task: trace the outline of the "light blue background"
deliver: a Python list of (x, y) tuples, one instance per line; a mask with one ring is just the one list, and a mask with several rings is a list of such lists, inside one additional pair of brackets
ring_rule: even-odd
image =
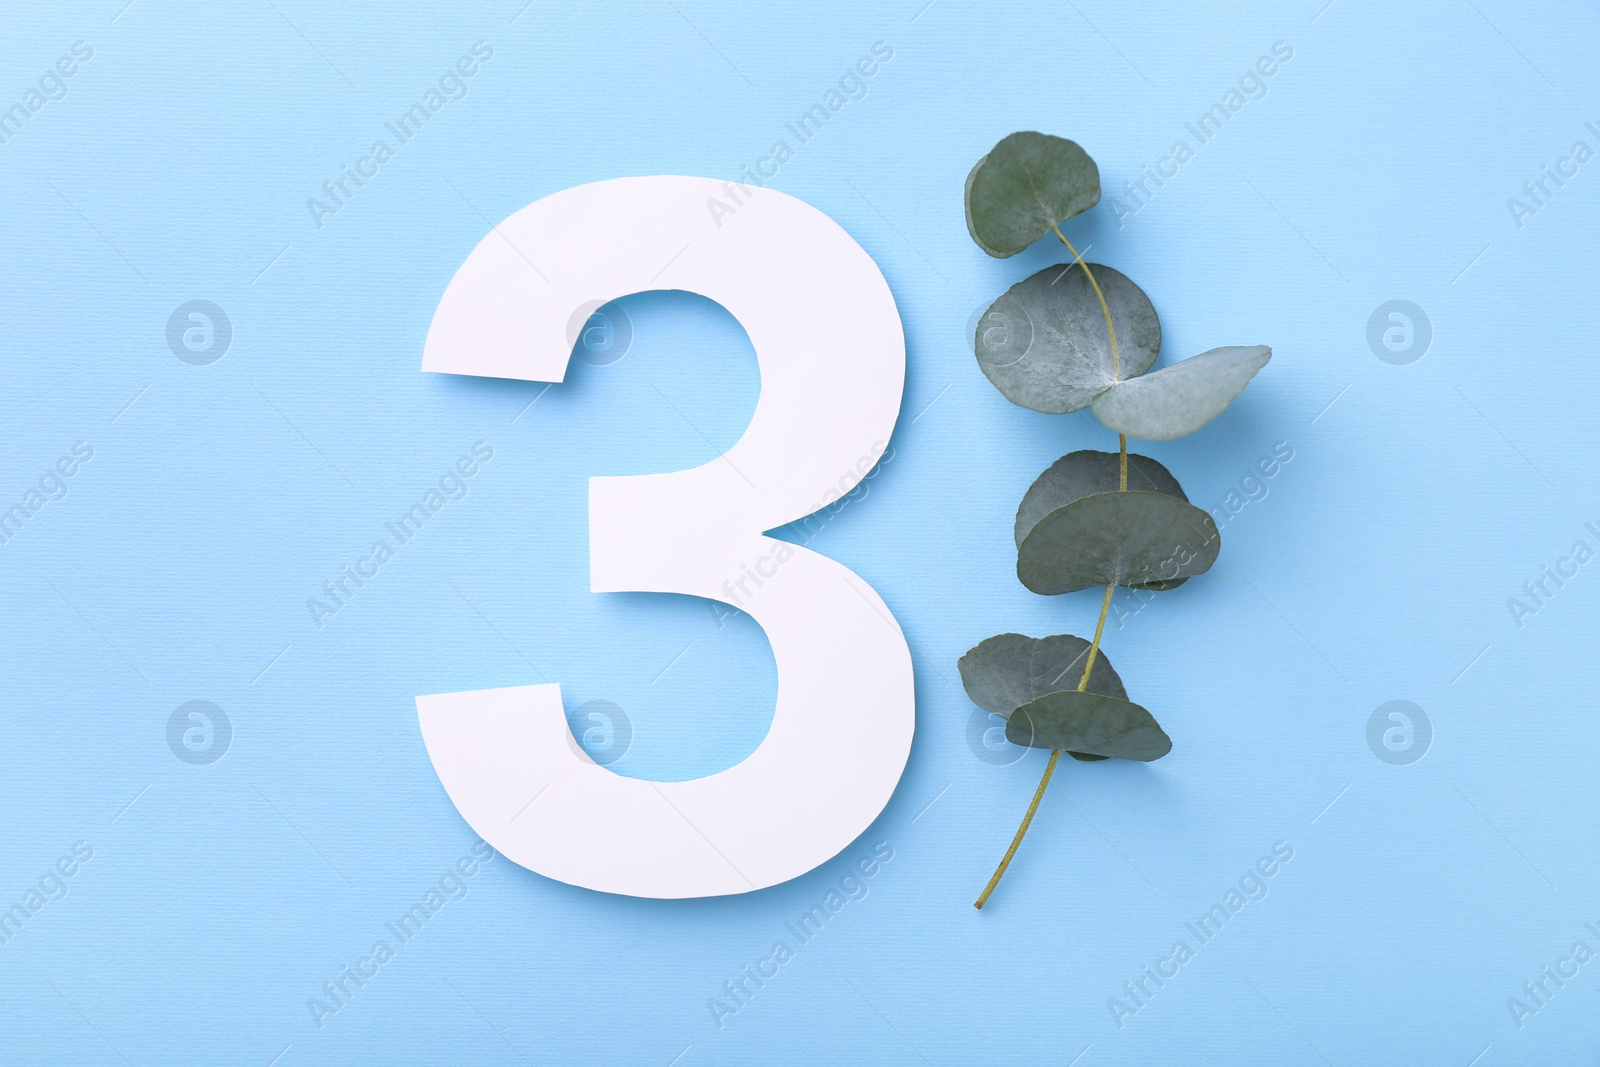
[[(0, 753), (0, 908), (19, 901), (77, 840), (95, 855), (0, 953), (0, 1061), (23, 1063), (608, 1063), (1545, 1064), (1595, 1061), (1600, 963), (1590, 963), (1519, 1029), (1505, 1003), (1600, 923), (1594, 666), (1600, 563), (1583, 570), (1519, 630), (1505, 603), (1595, 522), (1594, 256), (1600, 162), (1589, 163), (1519, 229), (1505, 203), (1600, 121), (1590, 4), (1306, 2), (1283, 5), (893, 3), (723, 7), (697, 0), (589, 6), (516, 0), (424, 15), (276, 0), (218, 5), (115, 1), (7, 7), (0, 36), (0, 104), (9, 105), (79, 39), (95, 56), (0, 152), (4, 374), (0, 498), (8, 508), (78, 439), (95, 456), (0, 554), (5, 731)], [(576, 368), (529, 409), (541, 385), (421, 374), (422, 338), (446, 281), (494, 220), (568, 185), (635, 173), (737, 174), (880, 39), (895, 57), (772, 181), (835, 217), (882, 265), (906, 323), (909, 377), (891, 462), (811, 542), (879, 590), (915, 648), (919, 730), (902, 785), (874, 827), (832, 863), (786, 885), (740, 898), (662, 903), (596, 895), (494, 860), (319, 1031), (306, 1007), (475, 843), (434, 776), (417, 731), (415, 694), (561, 680), (568, 702), (616, 701), (636, 732), (619, 772), (687, 778), (737, 762), (764, 736), (776, 681), (760, 630), (688, 598), (588, 594), (585, 478), (696, 466), (738, 438), (760, 388), (747, 340), (720, 308), (682, 295), (630, 299), (635, 342), (620, 363)], [(1014, 580), (1015, 502), (1053, 458), (1104, 441), (1087, 417), (1042, 417), (1007, 404), (971, 358), (970, 319), (1009, 284), (1062, 257), (1047, 244), (1004, 262), (979, 253), (962, 224), (962, 179), (1005, 132), (1035, 128), (1078, 139), (1099, 162), (1108, 194), (1152, 164), (1278, 40), (1294, 58), (1122, 228), (1105, 202), (1069, 231), (1148, 290), (1162, 317), (1169, 361), (1221, 344), (1271, 344), (1275, 359), (1233, 409), (1190, 439), (1145, 447), (1211, 508), (1281, 441), (1295, 458), (1232, 520), (1215, 569), (1107, 632), (1107, 654), (1176, 741), (1159, 764), (1064, 765), (1011, 872), (983, 914), (970, 907), (1025, 809), (1045, 757), (997, 767), (974, 756), (956, 657), (993, 632), (1089, 632), (1095, 595), (1037, 598)], [(496, 458), (320, 631), (304, 604), (479, 439)], [(304, 204), (480, 39), (494, 60), (320, 230)], [(895, 858), (720, 1029), (707, 1006), (881, 840)], [(1391, 767), (1368, 750), (1367, 717), (1391, 698), (1417, 702), (1437, 734), (1421, 762)], [(167, 316), (191, 298), (225, 307), (235, 338), (221, 361), (191, 367), (166, 347)], [(194, 698), (224, 707), (235, 732), (225, 759), (191, 767), (167, 748), (168, 715)], [(1391, 298), (1422, 305), (1435, 335), (1421, 362), (1394, 367), (1368, 349), (1367, 318)], [(1208, 946), (1184, 931), (1280, 840), (1295, 856)], [(1105, 1003), (1182, 937), (1196, 956), (1119, 1030)]]

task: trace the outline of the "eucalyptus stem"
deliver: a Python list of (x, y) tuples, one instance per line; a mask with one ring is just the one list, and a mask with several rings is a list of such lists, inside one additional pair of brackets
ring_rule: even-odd
[[(999, 865), (973, 906), (981, 910), (1005, 873), (1029, 828), (1056, 768), (1062, 749), (1053, 749), (1041, 779), (1023, 819)], [(1094, 636), (1088, 653), (1084, 670), (1077, 688), (1080, 693), (1085, 691), (1095, 662), (1116, 583), (1114, 580), (1107, 583)]]
[(1108, 304), (1097, 282), (1089, 268), (1073, 245), (1062, 233), (1058, 225), (1053, 223), (1051, 227), (1058, 238), (1072, 254), (1078, 265), (1082, 267), (1099, 301), (1104, 317), (1108, 332), (1113, 363), (1113, 377), (1120, 380), (1120, 367), (1115, 330)]
[[(1091, 270), (1076, 249), (1060, 230), (1058, 224), (1052, 224), (1053, 232), (1072, 254), (1076, 262), (1084, 271), (1096, 295), (1102, 310), (1108, 333), (1112, 357), (1114, 378), (1120, 379), (1120, 361), (1114, 325), (1108, 304)], [(1126, 435), (1119, 432), (1119, 461), (1120, 491), (1126, 491), (1128, 470)]]
[[(1041, 779), (1023, 819), (998, 867), (975, 903), (974, 907), (981, 910), (1003, 876), (1028, 830), (1055, 770), (1062, 750), (1056, 748), (1051, 753)], [(1107, 328), (1112, 357), (1114, 378), (1120, 379), (1120, 363), (1114, 324), (1108, 303), (1090, 268), (1054, 222), (1051, 229), (1073, 256), (1076, 262), (1084, 271), (1098, 299)], [(1078, 687), (1079, 692), (1085, 692), (1097, 655), (1116, 582), (1107, 583), (1094, 635)], [(1127, 456), (1126, 435), (1119, 433), (1119, 490), (1127, 491)]]
[(1078, 688), (1080, 692), (1086, 691), (1092, 669), (1096, 659), (1116, 582), (1112, 580), (1107, 583), (1094, 636), (1087, 656), (1086, 663)]
[(1058, 749), (1052, 751), (1041, 779), (1025, 815), (1004, 856), (991, 878), (974, 904), (975, 908), (981, 910), (1005, 873), (1023, 838), (1026, 834), (1052, 777), (1062, 751)]

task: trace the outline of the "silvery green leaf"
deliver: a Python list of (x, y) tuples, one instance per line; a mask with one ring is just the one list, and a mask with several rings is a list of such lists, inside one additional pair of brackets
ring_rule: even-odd
[[(1011, 632), (985, 639), (959, 659), (958, 666), (966, 694), (983, 709), (1008, 718), (1016, 708), (1050, 692), (1077, 688), (1091, 643), (1077, 636), (1062, 634), (1038, 639)], [(1126, 700), (1126, 690), (1103, 651), (1099, 651), (1091, 669), (1087, 690)], [(1103, 757), (1072, 753), (1077, 759), (1094, 760)]]
[[(1009, 716), (1016, 708), (1047, 693), (1077, 688), (1090, 642), (1074, 635), (1064, 634), (1038, 638), (1008, 632), (983, 640), (961, 657), (958, 666), (966, 692), (977, 705), (1002, 716)], [(1097, 653), (1087, 690), (1126, 699), (1125, 688), (1103, 652)]]
[[(1121, 482), (1119, 453), (1090, 450), (1081, 450), (1064, 455), (1037, 477), (1025, 494), (1018, 508), (1014, 526), (1014, 536), (1018, 546), (1038, 521), (1051, 511), (1084, 496), (1118, 490)], [(1128, 454), (1128, 489), (1165, 493), (1187, 503), (1187, 498), (1177, 480), (1161, 463), (1147, 456)]]
[[(1120, 489), (1121, 482), (1119, 453), (1084, 450), (1063, 456), (1037, 478), (1024, 496), (1019, 506), (1014, 527), (1014, 536), (1019, 547), (1029, 531), (1048, 513), (1083, 496)], [(1151, 458), (1136, 454), (1128, 454), (1128, 489), (1165, 493), (1187, 503), (1187, 498), (1178, 482), (1163, 465)], [(1183, 585), (1186, 577), (1132, 584), (1130, 588), (1164, 591)]]
[(1222, 413), (1270, 358), (1271, 350), (1266, 346), (1235, 346), (1214, 349), (1134, 379), (1118, 383), (1095, 398), (1092, 409), (1105, 425), (1129, 436), (1147, 440), (1170, 440), (1192, 433)]
[(1012, 286), (994, 302), (979, 321), (974, 338), (975, 354), (984, 373), (1011, 402), (1036, 411), (1055, 414), (1081, 410), (1121, 380), (1141, 375), (1155, 362), (1161, 343), (1161, 328), (1155, 309), (1140, 288), (1114, 268), (1099, 264), (1089, 264), (1109, 307), (1118, 340), (1115, 362), (1101, 304), (1083, 269), (1074, 263), (1049, 267)]
[(1098, 166), (1078, 144), (1063, 138), (1032, 132), (1017, 132), (1004, 138), (968, 172), (964, 193), (967, 227), (976, 244), (989, 255), (1003, 259), (1024, 250), (1062, 221), (1094, 206), (1101, 196)]
[(1147, 586), (1204, 573), (1216, 561), (1221, 537), (1210, 514), (1165, 493), (1130, 490), (1091, 494), (1049, 512), (1029, 529), (1018, 549), (1018, 580), (1035, 593), (1054, 595), (1112, 583), (1128, 586)]
[(1087, 692), (1063, 691), (1046, 695), (1018, 708), (1007, 721), (1006, 732), (1008, 741), (1029, 747), (1072, 750), (1099, 756), (1149, 762), (1160, 758), (1170, 752), (1172, 746), (1170, 738), (1146, 709), (1129, 701)]

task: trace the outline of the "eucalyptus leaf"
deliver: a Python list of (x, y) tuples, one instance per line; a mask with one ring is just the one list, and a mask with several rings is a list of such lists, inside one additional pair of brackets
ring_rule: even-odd
[[(985, 639), (959, 659), (958, 667), (966, 693), (979, 707), (1007, 718), (1016, 708), (1046, 694), (1078, 686), (1091, 642), (1067, 633), (1038, 639), (1010, 632)], [(1092, 666), (1086, 690), (1126, 700), (1125, 688), (1103, 651), (1099, 651)], [(1073, 757), (1087, 761), (1105, 758), (1073, 751)]]
[[(1034, 481), (1020, 503), (1014, 526), (1014, 536), (1019, 547), (1029, 531), (1050, 511), (1089, 494), (1118, 490), (1121, 482), (1119, 453), (1085, 450), (1064, 455)], [(1188, 498), (1177, 481), (1163, 465), (1149, 457), (1129, 453), (1128, 458), (1128, 489), (1166, 493), (1186, 503)], [(1154, 591), (1164, 591), (1179, 587), (1188, 579), (1177, 578), (1132, 584), (1130, 588)]]
[(1014, 743), (1039, 748), (1075, 750), (1099, 756), (1149, 762), (1168, 754), (1172, 746), (1170, 738), (1146, 709), (1129, 701), (1087, 692), (1064, 691), (1046, 695), (1017, 709), (1007, 721), (1006, 738)]
[[(1005, 633), (986, 639), (968, 651), (957, 663), (964, 687), (975, 704), (1006, 718), (1018, 707), (1048, 693), (1077, 688), (1090, 642), (1074, 635), (1064, 634), (1037, 638), (1015, 633)], [(1097, 654), (1087, 691), (1127, 699), (1124, 685), (1103, 652)]]
[(1019, 546), (1017, 571), (1020, 582), (1035, 593), (1054, 595), (1112, 583), (1136, 587), (1190, 577), (1210, 569), (1220, 551), (1220, 535), (1209, 513), (1167, 494), (1130, 489), (1088, 495), (1049, 512), (1030, 529)]
[(1099, 299), (1083, 268), (1074, 263), (1048, 267), (1011, 287), (988, 308), (975, 330), (974, 349), (981, 369), (1002, 394), (1019, 406), (1055, 415), (1083, 409), (1120, 381), (1141, 375), (1156, 361), (1161, 342), (1161, 328), (1156, 311), (1142, 290), (1119, 271), (1101, 264), (1089, 264), (1110, 311), (1117, 338), (1117, 359), (1113, 361), (1110, 341)]
[(1135, 379), (1120, 382), (1093, 400), (1093, 411), (1110, 429), (1145, 440), (1170, 440), (1194, 432), (1223, 412), (1271, 357), (1267, 346), (1234, 346), (1214, 349)]
[(1066, 139), (1034, 132), (1017, 132), (1004, 138), (970, 170), (963, 190), (968, 231), (982, 250), (993, 257), (1006, 258), (1024, 250), (1062, 221), (1093, 207), (1102, 196), (1097, 165), (1077, 143)]
[[(1048, 513), (1077, 499), (1093, 494), (1118, 490), (1121, 484), (1119, 453), (1090, 450), (1081, 450), (1064, 455), (1038, 476), (1026, 492), (1019, 505), (1014, 526), (1014, 537), (1019, 547), (1029, 530)], [(1128, 489), (1165, 493), (1187, 503), (1188, 498), (1175, 478), (1161, 463), (1147, 456), (1128, 454)]]

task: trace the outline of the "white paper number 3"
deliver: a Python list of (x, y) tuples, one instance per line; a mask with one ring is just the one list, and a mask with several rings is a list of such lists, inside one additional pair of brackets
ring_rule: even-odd
[[(587, 312), (605, 301), (651, 289), (683, 290), (715, 299), (742, 324), (757, 354), (762, 391), (746, 433), (727, 452), (698, 468), (660, 475), (590, 478), (590, 567), (592, 592), (655, 591), (724, 599), (744, 580), (743, 608), (763, 627), (777, 661), (778, 693), (770, 731), (756, 751), (736, 766), (690, 782), (657, 782), (620, 776), (590, 761), (570, 735), (557, 684), (534, 685), (417, 697), (422, 734), (434, 768), (457, 809), (482, 838), (514, 862), (553, 879), (600, 891), (660, 899), (746, 893), (797, 877), (831, 858), (865, 830), (887, 804), (908, 759), (914, 724), (913, 669), (906, 640), (887, 606), (864, 580), (828, 557), (765, 536), (765, 532), (801, 518), (860, 483), (892, 433), (901, 400), (905, 366), (903, 330), (890, 290), (873, 260), (842, 228), (810, 205), (774, 190), (737, 191), (738, 211), (714, 216), (707, 202), (726, 198), (725, 185), (704, 177), (651, 176), (598, 182), (558, 192), (514, 213), (477, 246), (450, 282), (430, 324), (422, 370), (559, 383)], [(748, 576), (752, 563), (792, 553), (756, 586)]]

